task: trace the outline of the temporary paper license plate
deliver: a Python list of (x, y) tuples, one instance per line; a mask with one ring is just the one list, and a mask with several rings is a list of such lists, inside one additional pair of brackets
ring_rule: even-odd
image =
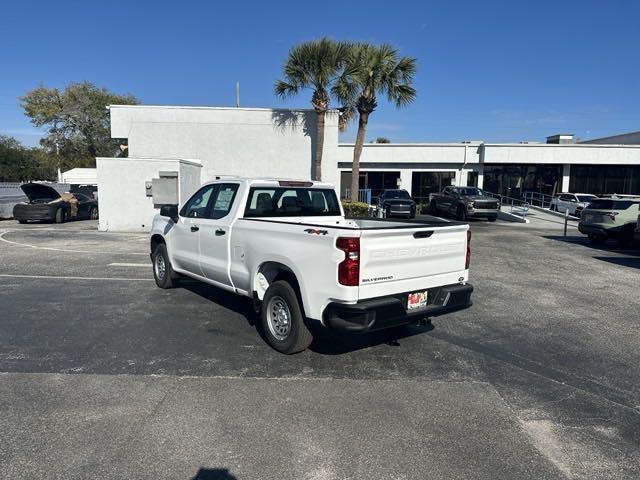
[(407, 311), (417, 310), (423, 308), (427, 307), (427, 290), (424, 291), (416, 292), (408, 294), (407, 305)]

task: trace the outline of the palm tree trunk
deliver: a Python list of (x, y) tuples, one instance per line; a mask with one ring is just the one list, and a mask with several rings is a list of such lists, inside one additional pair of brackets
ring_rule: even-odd
[(359, 164), (365, 138), (366, 129), (369, 114), (360, 112), (359, 116), (358, 129), (355, 143), (352, 167), (352, 177), (350, 195), (352, 203), (358, 201), (359, 179)]
[(322, 169), (322, 162), (325, 127), (325, 121), (326, 111), (316, 111), (317, 116), (316, 123), (316, 141), (315, 156), (313, 168), (313, 181), (321, 181)]

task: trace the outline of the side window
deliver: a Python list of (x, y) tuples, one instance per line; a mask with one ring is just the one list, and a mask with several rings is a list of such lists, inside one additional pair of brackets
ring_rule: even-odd
[(196, 192), (187, 202), (181, 210), (180, 215), (184, 217), (195, 218), (205, 218), (207, 211), (207, 207), (213, 190), (218, 186), (214, 184), (212, 185), (207, 185)]
[(238, 184), (220, 184), (214, 200), (209, 218), (216, 219), (222, 218), (229, 214), (233, 204), (238, 188)]

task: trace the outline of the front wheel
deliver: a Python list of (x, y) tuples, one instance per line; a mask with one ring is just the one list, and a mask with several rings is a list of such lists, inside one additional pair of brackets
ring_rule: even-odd
[(89, 211), (89, 218), (92, 220), (97, 220), (99, 215), (98, 216), (98, 211), (97, 207), (91, 207), (91, 208)]
[(466, 210), (464, 206), (460, 205), (457, 209), (457, 219), (461, 221), (466, 221), (467, 217)]
[(173, 279), (174, 273), (167, 253), (166, 244), (158, 244), (152, 255), (154, 280), (159, 288), (168, 289), (173, 287)]
[(66, 218), (65, 212), (63, 208), (59, 208), (56, 210), (55, 219), (55, 223), (64, 223)]
[(297, 294), (289, 283), (283, 280), (272, 283), (265, 293), (262, 304), (261, 320), (265, 336), (269, 344), (278, 351), (285, 354), (292, 354), (305, 350), (311, 343), (313, 337), (306, 325)]
[(497, 220), (497, 216), (490, 216), (486, 219), (490, 222), (495, 222)]
[(589, 234), (588, 237), (590, 241), (593, 245), (601, 245), (605, 243), (606, 241), (606, 237), (599, 235), (593, 234)]

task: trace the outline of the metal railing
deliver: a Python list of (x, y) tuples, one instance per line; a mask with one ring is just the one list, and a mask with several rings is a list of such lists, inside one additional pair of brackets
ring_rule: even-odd
[[(364, 203), (371, 204), (371, 197), (372, 199), (371, 189), (359, 189), (358, 192), (358, 201)], [(346, 199), (350, 199), (350, 189), (346, 189), (345, 191)]]
[(544, 208), (550, 208), (553, 200), (554, 196), (536, 192), (528, 191), (523, 193), (524, 201), (528, 202), (530, 205), (539, 207)]
[(505, 207), (507, 207), (509, 213), (520, 217), (525, 219), (530, 207), (530, 203), (529, 203), (524, 200), (497, 194), (483, 190), (484, 193), (500, 200), (501, 210)]

